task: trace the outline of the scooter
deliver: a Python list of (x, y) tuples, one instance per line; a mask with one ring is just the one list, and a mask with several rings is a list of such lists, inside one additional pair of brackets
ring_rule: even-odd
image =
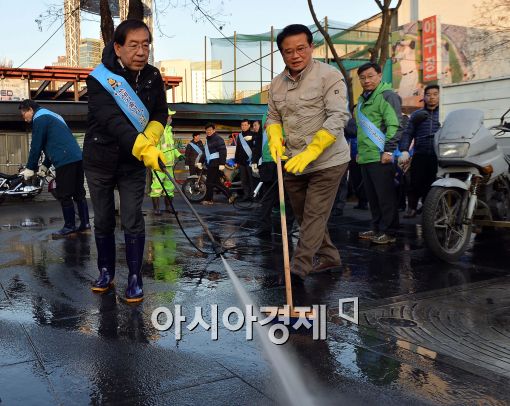
[(503, 114), (498, 125), (487, 129), (484, 125), (484, 115), (482, 111), (471, 109), (464, 109), (450, 112), (442, 127), (435, 135), (434, 144), (438, 162), (438, 179), (432, 185), (423, 206), (423, 234), (426, 245), (439, 258), (448, 262), (457, 261), (463, 254), (469, 243), (472, 232), (482, 233), (491, 230), (510, 227), (510, 124), (505, 119), (510, 109)]

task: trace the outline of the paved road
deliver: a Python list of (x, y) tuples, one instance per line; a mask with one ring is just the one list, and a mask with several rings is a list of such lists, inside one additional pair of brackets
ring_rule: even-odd
[[(135, 307), (122, 302), (127, 275), (122, 234), (117, 232), (118, 268), (115, 291), (95, 296), (88, 288), (96, 275), (96, 253), (92, 234), (54, 241), (50, 235), (63, 221), (55, 201), (38, 202), (8, 202), (0, 207), (0, 405), (93, 404), (151, 405), (184, 404), (235, 405), (300, 404), (301, 398), (287, 397), (271, 365), (272, 355), (263, 351), (260, 339), (246, 340), (246, 329), (230, 331), (222, 324), (221, 315), (230, 306), (240, 306), (232, 283), (218, 258), (198, 254), (182, 235), (173, 216), (154, 217), (146, 204), (145, 302)], [(372, 404), (383, 405), (410, 404), (510, 404), (510, 236), (473, 241), (466, 255), (457, 264), (440, 263), (424, 248), (418, 221), (405, 221), (396, 245), (376, 247), (357, 239), (357, 233), (368, 228), (368, 213), (353, 210), (349, 204), (344, 216), (331, 223), (331, 236), (340, 250), (344, 264), (340, 271), (312, 277), (294, 289), (294, 300), (297, 305), (328, 305), (326, 340), (314, 340), (311, 332), (292, 333), (283, 348), (293, 354), (293, 368), (305, 377), (305, 385), (317, 404)], [(210, 207), (197, 206), (216, 236), (228, 247), (227, 260), (255, 302), (261, 305), (280, 305), (285, 301), (280, 238), (276, 234), (271, 241), (254, 238), (249, 228), (238, 228), (251, 211), (221, 204)], [(178, 304), (187, 318), (180, 340), (176, 340), (174, 327), (167, 331), (157, 331), (150, 321), (153, 310), (162, 305), (174, 311)], [(211, 321), (211, 304), (217, 304), (219, 315), (218, 341), (211, 340), (211, 332), (199, 326), (190, 332), (186, 327), (195, 316), (195, 306), (202, 306), (205, 322)], [(205, 250), (212, 250), (205, 235), (181, 202), (177, 202), (181, 220), (193, 242)], [(359, 326), (339, 318), (338, 299), (359, 297)]]

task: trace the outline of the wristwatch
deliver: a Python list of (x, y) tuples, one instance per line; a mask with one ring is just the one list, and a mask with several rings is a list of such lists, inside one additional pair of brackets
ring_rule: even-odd
[(391, 152), (384, 152), (384, 154), (387, 154), (391, 156), (394, 154)]

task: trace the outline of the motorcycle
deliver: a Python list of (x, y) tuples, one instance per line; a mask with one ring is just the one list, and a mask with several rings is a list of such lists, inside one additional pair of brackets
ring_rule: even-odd
[[(13, 198), (20, 198), (24, 200), (30, 200), (42, 192), (45, 181), (48, 185), (48, 191), (56, 198), (56, 192), (55, 175), (52, 170), (48, 170), (47, 174), (44, 178), (36, 174), (31, 178), (26, 181), (21, 173), (15, 174), (8, 174), (0, 173), (0, 204), (4, 202), (8, 197)], [(22, 166), (19, 169), (20, 173), (24, 168)]]
[[(190, 175), (182, 185), (182, 190), (190, 202), (199, 203), (204, 199), (207, 191), (206, 178), (206, 169), (202, 169), (198, 171), (198, 175)], [(225, 187), (229, 190), (232, 196), (231, 201), (235, 200), (237, 196), (243, 193), (243, 187), (239, 178), (239, 174), (234, 163), (226, 163), (225, 169), (220, 177), (220, 180)]]
[(482, 233), (502, 227), (510, 228), (510, 124), (504, 121), (510, 109), (503, 114), (498, 125), (488, 128), (484, 126), (484, 116), (482, 111), (471, 109), (463, 109), (449, 113), (442, 127), (435, 135), (434, 145), (438, 162), (438, 179), (433, 184), (423, 206), (423, 234), (426, 245), (439, 258), (448, 262), (455, 262), (462, 256), (468, 245), (473, 232)]

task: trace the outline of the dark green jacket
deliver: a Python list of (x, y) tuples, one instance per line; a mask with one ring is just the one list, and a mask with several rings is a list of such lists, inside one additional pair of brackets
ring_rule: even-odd
[[(402, 130), (400, 126), (401, 120), (401, 99), (392, 89), (390, 85), (386, 83), (380, 83), (366, 101), (362, 94), (358, 100), (358, 106), (361, 102), (361, 110), (365, 116), (383, 132), (386, 136), (384, 152), (394, 152), (398, 145), (401, 135)], [(380, 161), (381, 153), (378, 148), (363, 131), (360, 126), (357, 114), (357, 108), (356, 106), (355, 113), (357, 126), (358, 148), (358, 163), (363, 164)]]

